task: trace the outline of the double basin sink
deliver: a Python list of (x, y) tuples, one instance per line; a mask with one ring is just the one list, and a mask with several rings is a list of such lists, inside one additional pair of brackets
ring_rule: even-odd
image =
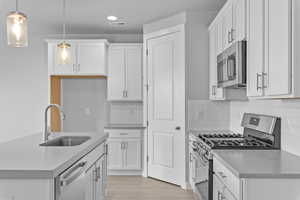
[(56, 139), (49, 140), (39, 145), (42, 146), (55, 146), (64, 147), (77, 146), (82, 144), (86, 142), (91, 138), (87, 136), (61, 136), (63, 137), (54, 138)]

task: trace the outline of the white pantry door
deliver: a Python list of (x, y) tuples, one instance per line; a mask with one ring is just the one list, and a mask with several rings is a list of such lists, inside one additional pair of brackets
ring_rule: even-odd
[(148, 56), (147, 64), (148, 72), (148, 82), (149, 86), (148, 95), (148, 120), (149, 124), (148, 129), (148, 176), (178, 185), (184, 186), (185, 182), (185, 72), (184, 35), (183, 31), (179, 31), (151, 39), (147, 40)]

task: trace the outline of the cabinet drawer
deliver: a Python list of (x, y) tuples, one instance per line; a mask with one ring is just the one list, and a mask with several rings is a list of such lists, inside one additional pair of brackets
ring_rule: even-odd
[(141, 135), (142, 131), (140, 130), (135, 130), (123, 129), (119, 129), (117, 130), (107, 130), (105, 131), (109, 133), (109, 138), (141, 138)]
[(231, 171), (224, 166), (219, 160), (215, 159), (213, 164), (214, 166), (214, 171), (215, 175), (227, 188), (234, 196), (239, 197), (240, 191), (240, 179), (234, 175)]

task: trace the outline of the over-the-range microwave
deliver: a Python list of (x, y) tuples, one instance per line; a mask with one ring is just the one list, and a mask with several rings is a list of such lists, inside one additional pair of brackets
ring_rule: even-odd
[(228, 48), (223, 52), (217, 56), (217, 73), (218, 87), (226, 87), (237, 88), (246, 87), (246, 82), (247, 72), (246, 68), (247, 62), (247, 54), (246, 41), (239, 41), (234, 43)]

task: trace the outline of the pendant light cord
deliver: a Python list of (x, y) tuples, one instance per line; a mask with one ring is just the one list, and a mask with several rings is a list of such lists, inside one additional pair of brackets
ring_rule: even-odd
[(16, 12), (18, 12), (18, 8), (20, 6), (18, 4), (18, 0), (16, 0)]
[(64, 17), (63, 26), (63, 38), (65, 41), (66, 35), (66, 0), (63, 0), (63, 19)]

